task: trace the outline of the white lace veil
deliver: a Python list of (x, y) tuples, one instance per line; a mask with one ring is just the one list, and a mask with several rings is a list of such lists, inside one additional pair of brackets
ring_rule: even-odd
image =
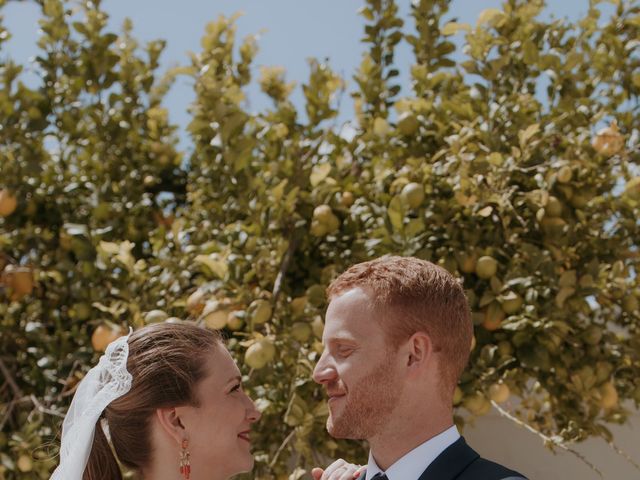
[(63, 423), (59, 465), (54, 472), (50, 480), (82, 480), (91, 450), (97, 423), (104, 409), (114, 400), (127, 393), (131, 387), (132, 378), (126, 367), (129, 350), (128, 340), (131, 333), (131, 329), (129, 334), (121, 337), (109, 344), (104, 355), (100, 358), (99, 363), (88, 372), (79, 385)]

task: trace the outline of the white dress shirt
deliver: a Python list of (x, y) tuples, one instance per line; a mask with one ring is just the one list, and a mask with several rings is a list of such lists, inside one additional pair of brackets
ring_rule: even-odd
[(369, 457), (365, 480), (370, 480), (375, 475), (380, 472), (385, 473), (389, 480), (417, 480), (420, 476), (427, 468), (443, 451), (460, 438), (460, 435), (455, 425), (454, 425), (441, 433), (431, 438), (409, 452), (399, 459), (384, 472), (380, 468), (377, 464), (371, 452), (369, 453)]

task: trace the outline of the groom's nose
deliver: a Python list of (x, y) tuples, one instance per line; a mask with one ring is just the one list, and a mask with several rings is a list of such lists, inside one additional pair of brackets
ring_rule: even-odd
[(325, 349), (314, 369), (312, 376), (313, 379), (316, 383), (323, 384), (329, 383), (335, 381), (337, 378), (337, 372), (333, 365), (332, 366), (331, 358), (326, 349)]

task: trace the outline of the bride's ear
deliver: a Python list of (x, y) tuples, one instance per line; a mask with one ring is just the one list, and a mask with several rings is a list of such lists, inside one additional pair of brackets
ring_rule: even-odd
[(173, 407), (174, 408), (160, 408), (156, 409), (156, 419), (161, 429), (179, 444), (180, 444), (185, 437), (185, 428), (181, 421), (177, 408)]

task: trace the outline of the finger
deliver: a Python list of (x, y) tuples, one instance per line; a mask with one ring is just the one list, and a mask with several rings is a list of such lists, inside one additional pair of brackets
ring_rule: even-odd
[[(339, 467), (333, 471), (330, 475), (324, 474), (326, 475), (322, 477), (322, 480), (342, 480), (344, 475), (347, 470), (343, 467)], [(348, 477), (351, 478), (351, 474), (348, 474)]]
[(311, 473), (313, 478), (313, 480), (320, 480), (324, 471), (322, 468), (316, 468), (318, 467), (314, 468), (313, 468)]
[(361, 472), (365, 470), (365, 467), (357, 465), (346, 463), (345, 470), (337, 480), (351, 480), (355, 479), (359, 477)]
[(355, 471), (355, 469), (351, 468), (347, 468), (343, 474), (337, 479), (340, 480), (353, 480)]
[(341, 468), (344, 468), (347, 463), (347, 462), (342, 459), (338, 459), (326, 468), (322, 477), (323, 480), (327, 480), (333, 477), (330, 476), (337, 470)]
[(322, 478), (322, 480), (339, 480), (344, 472), (345, 472), (345, 468), (343, 467), (337, 467), (337, 468), (333, 470), (330, 474), (326, 472)]
[(360, 466), (356, 472), (354, 474), (354, 479), (362, 477), (363, 479), (364, 477), (363, 475), (366, 470), (366, 466), (364, 465), (362, 466)]

